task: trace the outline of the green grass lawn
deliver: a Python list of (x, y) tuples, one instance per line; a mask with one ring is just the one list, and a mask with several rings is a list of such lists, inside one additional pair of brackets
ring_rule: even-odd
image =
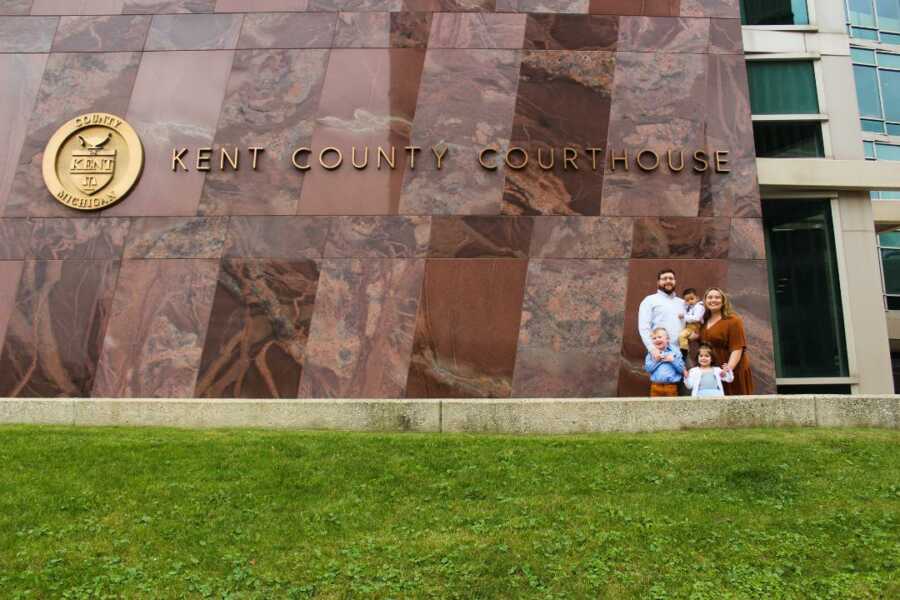
[(0, 427), (0, 598), (166, 597), (273, 598), (292, 597), (583, 598), (899, 598), (900, 591), (900, 432), (869, 430), (700, 431), (657, 434), (566, 437), (511, 437), (24, 427)]

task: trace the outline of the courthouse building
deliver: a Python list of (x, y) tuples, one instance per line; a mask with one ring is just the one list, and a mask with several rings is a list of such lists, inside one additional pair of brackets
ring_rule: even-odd
[(679, 288), (725, 288), (744, 323), (757, 393), (892, 393), (892, 344), (900, 346), (900, 205), (900, 72), (900, 7), (897, 0), (305, 0), (0, 0), (0, 397), (397, 398), (642, 396), (648, 391), (636, 310), (663, 267), (675, 269)]

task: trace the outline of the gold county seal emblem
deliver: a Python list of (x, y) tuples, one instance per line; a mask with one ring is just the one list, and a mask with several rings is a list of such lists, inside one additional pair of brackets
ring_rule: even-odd
[(104, 113), (88, 113), (66, 122), (51, 138), (43, 154), (43, 178), (48, 189), (55, 199), (65, 205), (78, 210), (99, 210), (110, 206), (124, 198), (136, 184), (143, 167), (143, 149), (137, 134), (129, 124), (117, 116)]

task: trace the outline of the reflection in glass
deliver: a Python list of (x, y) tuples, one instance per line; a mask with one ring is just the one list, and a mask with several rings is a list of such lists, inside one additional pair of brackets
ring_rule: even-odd
[(761, 122), (753, 122), (756, 156), (774, 158), (803, 158), (824, 157), (824, 149), (820, 123), (816, 121), (806, 122), (785, 122), (781, 121)]
[(806, 0), (741, 0), (740, 6), (743, 25), (797, 25), (808, 24), (808, 18)]
[(750, 61), (747, 64), (752, 114), (814, 114), (819, 112), (815, 78), (812, 61)]
[(861, 116), (882, 118), (881, 101), (878, 87), (877, 74), (877, 69), (873, 67), (854, 65), (854, 74), (859, 108)]
[(879, 29), (884, 30), (900, 32), (900, 0), (876, 0), (878, 16), (878, 21)]
[(875, 27), (876, 23), (872, 0), (848, 0), (848, 11), (851, 24), (863, 27)]
[(847, 358), (839, 283), (829, 200), (796, 201), (771, 200), (764, 202), (763, 209), (771, 293), (770, 298), (774, 323), (774, 343), (777, 377), (831, 377), (848, 375)]

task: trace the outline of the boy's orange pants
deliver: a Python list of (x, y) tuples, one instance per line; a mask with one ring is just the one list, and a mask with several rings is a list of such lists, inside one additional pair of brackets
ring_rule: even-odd
[(673, 384), (651, 383), (650, 388), (650, 397), (676, 397), (679, 395), (678, 384), (672, 383)]

